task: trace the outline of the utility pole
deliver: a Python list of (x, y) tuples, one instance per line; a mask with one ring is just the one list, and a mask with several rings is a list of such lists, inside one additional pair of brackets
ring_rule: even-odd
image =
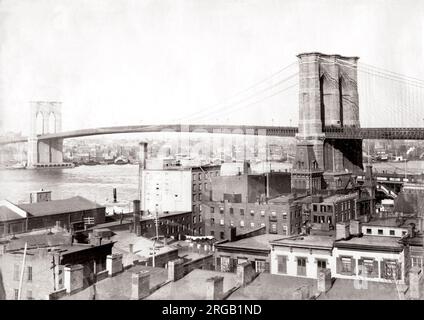
[(156, 265), (155, 261), (156, 251), (156, 241), (158, 241), (158, 235), (159, 231), (158, 229), (159, 225), (158, 216), (158, 211), (156, 208), (155, 214), (155, 218), (154, 222), (155, 222), (156, 235), (155, 239), (153, 243), (153, 249), (152, 266), (155, 267)]
[(18, 299), (16, 300), (21, 300), (22, 287), (24, 274), (25, 268), (25, 264), (27, 249), (27, 243), (26, 241), (24, 248), (23, 259), (22, 263), (20, 279), (18, 293)]

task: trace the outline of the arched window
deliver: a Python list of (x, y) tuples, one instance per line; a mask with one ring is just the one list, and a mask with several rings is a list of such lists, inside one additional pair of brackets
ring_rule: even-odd
[(35, 131), (37, 135), (39, 134), (43, 134), (44, 132), (44, 117), (42, 113), (43, 112), (38, 112), (36, 115)]

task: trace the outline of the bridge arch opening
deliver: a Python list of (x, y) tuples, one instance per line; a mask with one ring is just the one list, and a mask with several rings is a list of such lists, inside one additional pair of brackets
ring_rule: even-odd
[(56, 121), (56, 116), (54, 112), (50, 112), (49, 114), (48, 121), (48, 133), (55, 133), (57, 132)]
[(44, 116), (42, 112), (37, 112), (36, 115), (35, 127), (35, 131), (37, 135), (39, 134), (43, 134), (44, 132)]

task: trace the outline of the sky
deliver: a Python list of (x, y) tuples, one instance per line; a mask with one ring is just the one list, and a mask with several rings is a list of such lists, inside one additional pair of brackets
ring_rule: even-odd
[[(279, 87), (275, 87), (241, 103), (232, 109), (222, 102), (297, 60), (296, 55), (302, 52), (315, 51), (360, 57), (361, 62), (415, 77), (424, 79), (424, 2), (419, 0), (354, 0), (151, 0), (0, 0), (0, 132), (9, 131), (28, 133), (29, 121), (29, 101), (42, 100), (62, 101), (62, 129), (68, 130), (118, 125), (185, 122), (273, 125), (296, 125), (298, 118), (297, 91), (290, 89), (273, 95)], [(276, 81), (263, 83), (264, 88), (292, 75), (295, 64), (280, 74)], [(390, 117), (394, 114), (373, 108), (374, 117)], [(366, 122), (367, 113), (372, 106), (360, 106), (362, 123)], [(199, 113), (205, 117), (192, 119), (190, 115)], [(293, 79), (282, 83), (287, 87), (293, 83)]]

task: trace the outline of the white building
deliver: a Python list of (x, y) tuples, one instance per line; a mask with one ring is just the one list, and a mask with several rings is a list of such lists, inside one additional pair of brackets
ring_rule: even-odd
[(191, 169), (168, 169), (166, 170), (143, 170), (142, 175), (141, 210), (146, 211), (154, 212), (157, 210), (158, 212), (171, 211), (192, 211), (192, 206)]
[(332, 256), (334, 237), (313, 235), (307, 236), (296, 236), (271, 242), (271, 254), (270, 269), (272, 274), (276, 274), (317, 279), (319, 270), (328, 268), (335, 271), (334, 260)]

